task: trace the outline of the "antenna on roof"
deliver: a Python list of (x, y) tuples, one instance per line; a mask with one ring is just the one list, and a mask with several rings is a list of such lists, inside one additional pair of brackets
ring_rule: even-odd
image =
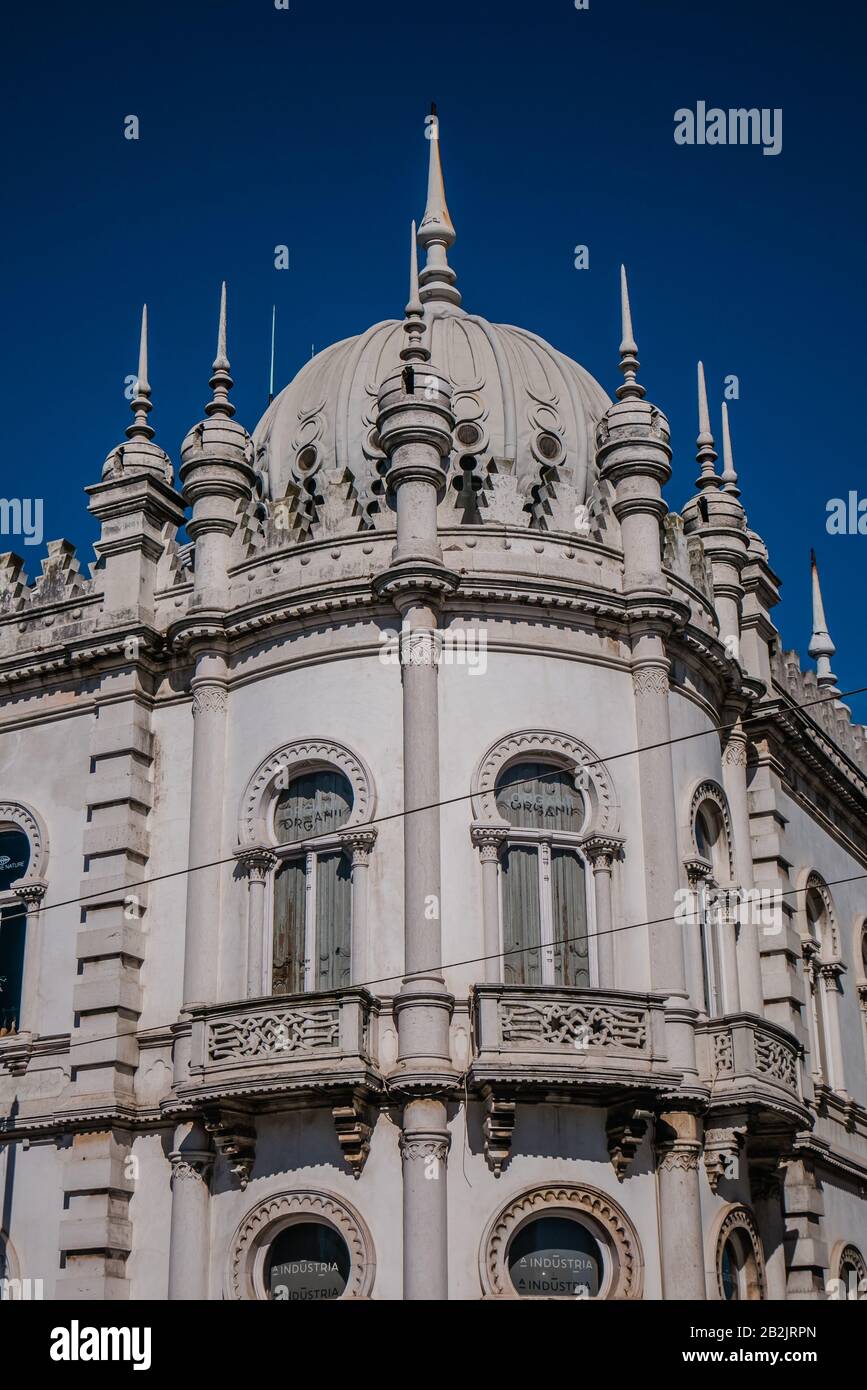
[(270, 359), (269, 394), (268, 401), (269, 405), (273, 402), (274, 396), (275, 347), (276, 304), (272, 308), (271, 352)]

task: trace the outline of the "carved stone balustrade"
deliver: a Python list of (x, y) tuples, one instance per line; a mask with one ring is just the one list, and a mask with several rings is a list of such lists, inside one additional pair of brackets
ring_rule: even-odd
[(190, 1059), (188, 1073), (175, 1088), (176, 1102), (197, 1105), (243, 1099), (248, 1106), (256, 1101), (317, 1092), (330, 1096), (353, 1092), (374, 1095), (383, 1085), (372, 1053), (370, 1019), (375, 1000), (362, 987), (324, 993), (275, 996), (214, 1006), (195, 1006), (189, 1011)]
[(793, 1123), (810, 1125), (804, 1098), (803, 1048), (794, 1036), (782, 1027), (749, 1014), (738, 1014), (711, 1021), (698, 1030), (697, 1043), (698, 1063), (702, 1080), (711, 1087), (711, 1107), (743, 1106), (772, 1112), (778, 1119), (788, 1117)]
[(669, 1065), (666, 1053), (664, 1005), (660, 997), (621, 991), (561, 987), (557, 988), (488, 984), (473, 987), (475, 1054), (469, 1076), (479, 1086), (543, 1090), (579, 1089), (601, 1096), (633, 1091), (645, 1093), (678, 1085), (682, 1074)]

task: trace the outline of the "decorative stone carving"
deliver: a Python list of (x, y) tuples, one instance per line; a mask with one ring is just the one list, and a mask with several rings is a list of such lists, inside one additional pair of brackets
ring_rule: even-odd
[(370, 828), (340, 833), (340, 842), (350, 854), (352, 867), (369, 865), (370, 855), (377, 839), (377, 828)]
[(208, 1150), (190, 1151), (173, 1151), (169, 1156), (171, 1167), (171, 1182), (172, 1188), (179, 1182), (187, 1181), (207, 1184), (215, 1157), (214, 1153)]
[(311, 1053), (336, 1048), (339, 1038), (339, 1010), (337, 1004), (307, 1008), (273, 1008), (265, 1012), (213, 1021), (209, 1024), (208, 1058), (211, 1063), (239, 1062), (288, 1054)]
[(639, 1007), (613, 1006), (583, 1002), (548, 1001), (536, 1003), (524, 999), (513, 1001), (503, 998), (499, 1002), (500, 1033), (504, 1044), (542, 1047), (563, 1045), (584, 1048), (618, 1047), (645, 1053), (649, 1044), (649, 1020), (647, 1011)]
[(513, 1096), (505, 1096), (496, 1092), (490, 1087), (485, 1087), (482, 1093), (484, 1102), (485, 1114), (483, 1125), (485, 1159), (495, 1178), (499, 1178), (510, 1155), (513, 1135), (516, 1119), (516, 1102)]
[(704, 1161), (711, 1189), (716, 1194), (721, 1178), (737, 1178), (740, 1153), (746, 1138), (747, 1128), (746, 1123), (742, 1125), (708, 1129), (705, 1135)]
[(611, 1276), (603, 1293), (604, 1298), (639, 1300), (643, 1295), (643, 1258), (637, 1233), (625, 1213), (614, 1200), (594, 1187), (575, 1183), (560, 1183), (531, 1188), (520, 1194), (494, 1216), (485, 1233), (480, 1249), (479, 1272), (483, 1292), (490, 1297), (518, 1297), (510, 1280), (507, 1259), (508, 1246), (516, 1229), (534, 1216), (574, 1215), (583, 1218), (601, 1243), (607, 1245), (611, 1258)]
[(349, 816), (342, 829), (343, 833), (372, 819), (375, 812), (375, 797), (372, 777), (365, 763), (345, 746), (332, 741), (312, 738), (296, 740), (275, 751), (258, 766), (243, 794), (239, 813), (238, 840), (241, 848), (258, 846), (273, 843), (271, 810), (279, 790), (278, 779), (285, 784), (286, 775), (300, 775), (308, 771), (336, 768), (345, 775), (352, 788), (353, 802)]
[(481, 823), (474, 823), (471, 827), (471, 838), (474, 845), (479, 851), (480, 859), (483, 864), (498, 861), (501, 848), (508, 836), (508, 829)]
[(376, 1268), (374, 1246), (368, 1230), (358, 1213), (345, 1201), (328, 1193), (308, 1189), (278, 1194), (263, 1200), (247, 1213), (237, 1228), (230, 1244), (226, 1286), (227, 1298), (238, 1300), (263, 1300), (266, 1296), (264, 1269), (267, 1247), (281, 1230), (298, 1218), (322, 1222), (333, 1227), (345, 1240), (350, 1256), (350, 1268), (347, 1284), (342, 1297), (348, 1299), (369, 1297), (374, 1283)]
[(508, 765), (518, 760), (538, 755), (557, 758), (571, 767), (576, 776), (582, 772), (589, 812), (584, 832), (589, 835), (604, 834), (616, 835), (619, 829), (620, 808), (613, 780), (608, 768), (587, 745), (567, 735), (544, 729), (519, 731), (500, 740), (487, 751), (475, 771), (472, 782), (472, 802), (476, 823), (490, 823), (499, 828), (503, 828), (503, 821), (496, 806), (495, 791), (498, 778)]
[(686, 1140), (679, 1140), (658, 1150), (659, 1156), (657, 1165), (659, 1170), (668, 1171), (679, 1169), (683, 1171), (694, 1171), (698, 1169), (702, 1151), (701, 1144)]
[(223, 713), (227, 707), (227, 692), (225, 687), (217, 685), (199, 685), (193, 690), (192, 713), (194, 718), (203, 713)]
[(369, 1152), (374, 1123), (370, 1109), (361, 1096), (354, 1095), (345, 1103), (332, 1106), (332, 1115), (343, 1156), (354, 1178), (359, 1179)]
[(778, 1081), (794, 1092), (798, 1092), (798, 1076), (797, 1053), (782, 1041), (757, 1029), (754, 1038), (756, 1071)]
[(736, 739), (730, 738), (725, 747), (723, 754), (723, 762), (727, 765), (735, 767), (747, 767), (747, 751), (746, 742), (742, 739)]
[(276, 856), (267, 848), (259, 846), (242, 852), (238, 856), (239, 864), (250, 880), (262, 883), (278, 861)]
[(735, 873), (734, 853), (733, 849), (734, 839), (728, 800), (723, 788), (713, 780), (706, 779), (699, 783), (693, 791), (690, 801), (688, 821), (690, 828), (694, 857), (701, 859), (695, 836), (696, 814), (703, 803), (710, 801), (716, 806), (722, 819), (730, 880), (734, 879)]
[(618, 1181), (622, 1182), (646, 1133), (648, 1122), (647, 1115), (637, 1110), (633, 1105), (610, 1108), (607, 1118), (606, 1128), (608, 1153)]
[(731, 1074), (734, 1069), (732, 1033), (728, 1030), (721, 1030), (713, 1034), (713, 1056), (714, 1074), (719, 1075)]
[(639, 696), (644, 696), (653, 694), (662, 695), (667, 695), (669, 691), (669, 678), (668, 671), (654, 665), (635, 669), (632, 674), (634, 693)]
[(30, 844), (30, 861), (26, 872), (16, 886), (44, 885), (46, 879), (49, 848), (48, 834), (43, 822), (36, 812), (26, 803), (15, 801), (0, 801), (0, 824), (6, 823), (15, 826), (27, 836)]
[(733, 1205), (722, 1217), (717, 1232), (715, 1246), (715, 1266), (717, 1281), (717, 1289), (720, 1299), (726, 1299), (722, 1276), (723, 1261), (722, 1257), (726, 1242), (735, 1231), (741, 1231), (751, 1247), (755, 1260), (760, 1297), (764, 1297), (766, 1286), (763, 1251), (754, 1216), (747, 1206)]
[(450, 1147), (450, 1137), (437, 1134), (422, 1134), (415, 1132), (408, 1133), (401, 1132), (399, 1143), (401, 1155), (404, 1162), (429, 1161), (434, 1158), (438, 1163), (445, 1163)]
[(594, 873), (599, 872), (611, 872), (616, 859), (622, 855), (624, 843), (623, 837), (615, 836), (591, 835), (581, 840), (581, 847), (591, 864)]
[(227, 1111), (222, 1110), (206, 1117), (204, 1123), (206, 1131), (214, 1136), (214, 1141), (217, 1151), (226, 1161), (230, 1172), (243, 1190), (247, 1186), (255, 1161), (256, 1132), (246, 1115)]

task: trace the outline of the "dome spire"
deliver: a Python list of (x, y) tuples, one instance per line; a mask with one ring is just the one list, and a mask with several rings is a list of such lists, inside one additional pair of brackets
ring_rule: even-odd
[(446, 204), (439, 143), (439, 121), (435, 102), (425, 126), (429, 144), (429, 167), (427, 201), (425, 212), (418, 233), (418, 243), (426, 252), (426, 263), (420, 277), (420, 299), (423, 304), (433, 301), (443, 301), (460, 306), (461, 296), (455, 285), (456, 275), (448, 264), (447, 253), (457, 236)]
[(637, 354), (638, 348), (634, 338), (627, 277), (625, 266), (621, 265), (621, 297), (622, 339), (620, 345), (620, 369), (625, 379), (623, 384), (617, 389), (616, 394), (619, 400), (630, 399), (642, 399), (645, 395), (645, 388), (637, 382), (637, 371), (640, 365)]
[(699, 360), (698, 369), (699, 434), (697, 440), (697, 459), (701, 470), (696, 485), (701, 492), (718, 487), (719, 483), (714, 466), (718, 456), (714, 447), (714, 441), (710, 426), (710, 420), (705, 375), (703, 363)]
[(205, 414), (210, 417), (215, 415), (230, 418), (235, 414), (235, 406), (229, 401), (228, 394), (234, 384), (230, 374), (230, 364), (226, 354), (227, 342), (227, 309), (226, 282), (222, 281), (219, 320), (217, 354), (213, 364), (213, 374), (209, 382), (213, 392), (212, 400), (205, 406)]
[(835, 654), (836, 648), (828, 632), (815, 552), (811, 549), (812, 613), (813, 630), (808, 650), (808, 654), (817, 661), (817, 683), (820, 689), (833, 693), (839, 693), (836, 688), (836, 678), (831, 670), (830, 658)]
[(722, 429), (723, 457), (722, 490), (736, 497), (740, 497), (740, 490), (737, 485), (738, 481), (734, 463), (727, 404), (724, 400), (722, 404)]
[(414, 220), (411, 225), (409, 298), (405, 311), (403, 329), (408, 338), (400, 352), (401, 359), (408, 362), (416, 361), (425, 362), (430, 360), (430, 351), (424, 344), (425, 324), (422, 305), (420, 300), (416, 224)]
[(148, 413), (152, 410), (151, 391), (148, 380), (148, 313), (146, 303), (142, 309), (138, 369), (136, 384), (136, 392), (131, 402), (134, 419), (132, 424), (126, 427), (125, 433), (129, 439), (151, 440), (155, 432), (147, 419)]

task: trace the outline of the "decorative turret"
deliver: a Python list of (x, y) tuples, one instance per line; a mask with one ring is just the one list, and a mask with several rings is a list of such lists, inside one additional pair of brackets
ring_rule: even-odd
[(434, 103), (427, 125), (429, 144), (429, 168), (427, 204), (418, 233), (418, 243), (426, 252), (426, 263), (419, 280), (421, 302), (442, 301), (460, 306), (461, 296), (455, 285), (456, 275), (448, 263), (448, 248), (455, 242), (456, 234), (446, 203), (440, 153), (439, 120)]
[(815, 552), (811, 549), (812, 621), (812, 635), (808, 650), (809, 656), (815, 660), (817, 665), (817, 684), (820, 690), (829, 694), (839, 694), (835, 676), (831, 669), (831, 659), (837, 650), (828, 631)]
[(404, 365), (385, 378), (379, 389), (377, 430), (389, 463), (387, 476), (390, 488), (397, 494), (397, 543), (392, 557), (394, 566), (443, 565), (437, 532), (437, 501), (446, 481), (446, 460), (451, 450), (454, 421), (451, 403), (451, 384), (444, 374), (431, 364), (421, 300), (417, 260), (416, 223), (411, 224), (410, 289), (403, 328), (407, 339), (400, 353)]
[(127, 443), (117, 445), (107, 456), (102, 472), (103, 480), (141, 473), (149, 473), (171, 483), (173, 479), (173, 468), (168, 455), (158, 446), (151, 442), (155, 432), (147, 419), (152, 409), (151, 390), (148, 379), (148, 310), (145, 304), (142, 309), (138, 369), (134, 395), (131, 401), (134, 422), (126, 428)]
[(173, 536), (184, 522), (183, 500), (172, 485), (173, 469), (168, 455), (152, 441), (154, 432), (147, 419), (152, 407), (148, 371), (148, 318), (146, 305), (142, 312), (138, 370), (135, 393), (131, 402), (133, 421), (126, 429), (127, 442), (119, 445), (108, 455), (102, 470), (102, 482), (85, 489), (91, 499), (89, 511), (102, 522), (101, 536), (94, 546), (99, 560), (95, 575), (95, 586), (104, 593), (104, 614), (133, 631), (139, 625), (148, 626), (154, 621), (154, 594), (157, 582), (157, 566), (164, 549), (166, 535)]
[(221, 609), (228, 604), (229, 545), (243, 508), (250, 500), (255, 482), (252, 440), (243, 426), (233, 419), (235, 409), (228, 396), (233, 384), (227, 352), (227, 321), (226, 286), (224, 281), (221, 291), (217, 352), (210, 381), (212, 397), (205, 407), (206, 419), (192, 428), (182, 443), (180, 475), (186, 500), (192, 506), (193, 514), (187, 525), (188, 533), (195, 543), (194, 606)]
[(622, 338), (620, 346), (620, 368), (625, 380), (616, 392), (618, 399), (605, 414), (597, 429), (597, 462), (599, 470), (615, 487), (614, 511), (621, 525), (624, 557), (624, 587), (627, 592), (667, 592), (662, 573), (660, 523), (668, 510), (660, 491), (671, 475), (670, 429), (665, 414), (645, 399), (645, 389), (637, 380), (638, 360), (625, 267), (621, 267), (621, 300)]

